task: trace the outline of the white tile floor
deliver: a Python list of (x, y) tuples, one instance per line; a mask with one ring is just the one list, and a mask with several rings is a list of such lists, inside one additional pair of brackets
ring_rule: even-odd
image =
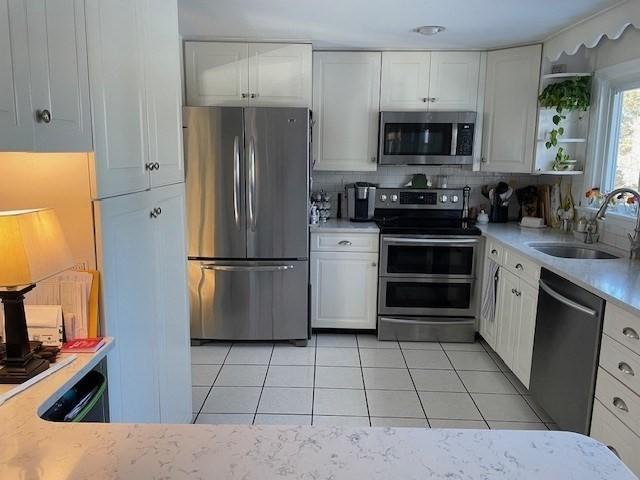
[(307, 347), (296, 347), (287, 343), (213, 343), (192, 348), (193, 408), (195, 423), (228, 424), (330, 425), (502, 429), (556, 429), (548, 415), (533, 402), (527, 391), (492, 350), (482, 341), (471, 344), (411, 342), (378, 342), (374, 335), (332, 334), (321, 333), (314, 336)]

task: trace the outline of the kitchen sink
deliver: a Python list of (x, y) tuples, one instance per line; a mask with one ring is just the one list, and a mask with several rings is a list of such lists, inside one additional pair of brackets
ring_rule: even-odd
[(583, 259), (616, 259), (621, 257), (605, 251), (583, 245), (561, 244), (539, 243), (533, 243), (528, 245), (538, 251), (551, 256), (564, 258)]

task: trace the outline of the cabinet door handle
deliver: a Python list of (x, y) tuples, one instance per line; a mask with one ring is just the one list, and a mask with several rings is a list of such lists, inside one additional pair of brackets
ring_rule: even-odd
[(424, 98), (423, 96), (422, 101), (425, 103), (429, 101), (429, 98), (425, 97)]
[(516, 296), (520, 297), (522, 293), (521, 291), (516, 290), (515, 292)]
[(154, 165), (154, 169), (157, 170), (161, 169), (160, 168), (160, 164), (157, 162), (156, 162), (152, 165)]
[(629, 327), (625, 327), (622, 331), (623, 335), (624, 335), (629, 338), (634, 340), (638, 340), (640, 338), (638, 334), (633, 328)]
[(625, 362), (619, 362), (618, 367), (619, 370), (623, 373), (632, 376), (636, 375), (635, 374), (631, 366)]
[(516, 269), (522, 271), (524, 270), (524, 268), (522, 264), (521, 263), (517, 263), (515, 266)]
[(150, 217), (152, 218), (156, 218), (162, 213), (162, 209), (159, 207), (155, 207), (154, 209), (150, 211)]
[(343, 240), (338, 242), (338, 245), (345, 246), (352, 246), (352, 242), (347, 240)]
[(514, 288), (512, 288), (511, 291), (512, 294), (516, 294), (516, 289)]
[(153, 164), (151, 163), (145, 163), (145, 170), (149, 171), (152, 170), (153, 170)]
[(620, 410), (624, 412), (628, 412), (629, 411), (628, 407), (625, 402), (621, 398), (617, 397), (614, 397), (612, 402), (614, 406), (615, 407)]
[(376, 262), (372, 262), (371, 265), (372, 267), (376, 267), (377, 265), (377, 263)]
[(430, 97), (429, 100), (429, 102), (436, 102), (437, 100), (437, 98), (435, 97)]
[(43, 123), (48, 124), (50, 123), (52, 119), (51, 113), (48, 109), (44, 109), (42, 110), (37, 110), (36, 113), (36, 119), (39, 123)]
[(492, 255), (497, 255), (498, 251), (496, 249), (492, 249), (491, 252)]
[(256, 93), (251, 93), (250, 96), (251, 99), (256, 98), (260, 95)]
[(241, 96), (242, 98), (246, 98), (248, 97), (248, 93), (242, 93)]

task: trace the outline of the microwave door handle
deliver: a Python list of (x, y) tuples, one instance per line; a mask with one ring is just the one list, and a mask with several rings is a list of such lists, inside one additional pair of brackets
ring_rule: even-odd
[(452, 131), (451, 148), (450, 155), (452, 156), (456, 156), (457, 152), (457, 147), (458, 127), (458, 123), (453, 123), (452, 126)]

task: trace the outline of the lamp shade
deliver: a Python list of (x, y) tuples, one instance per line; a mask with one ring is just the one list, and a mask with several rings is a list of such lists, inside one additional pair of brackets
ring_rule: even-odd
[(34, 209), (28, 210), (0, 211), (0, 287), (15, 287), (32, 284), (56, 274), (72, 266), (73, 258), (70, 252), (57, 216), (53, 209)]

